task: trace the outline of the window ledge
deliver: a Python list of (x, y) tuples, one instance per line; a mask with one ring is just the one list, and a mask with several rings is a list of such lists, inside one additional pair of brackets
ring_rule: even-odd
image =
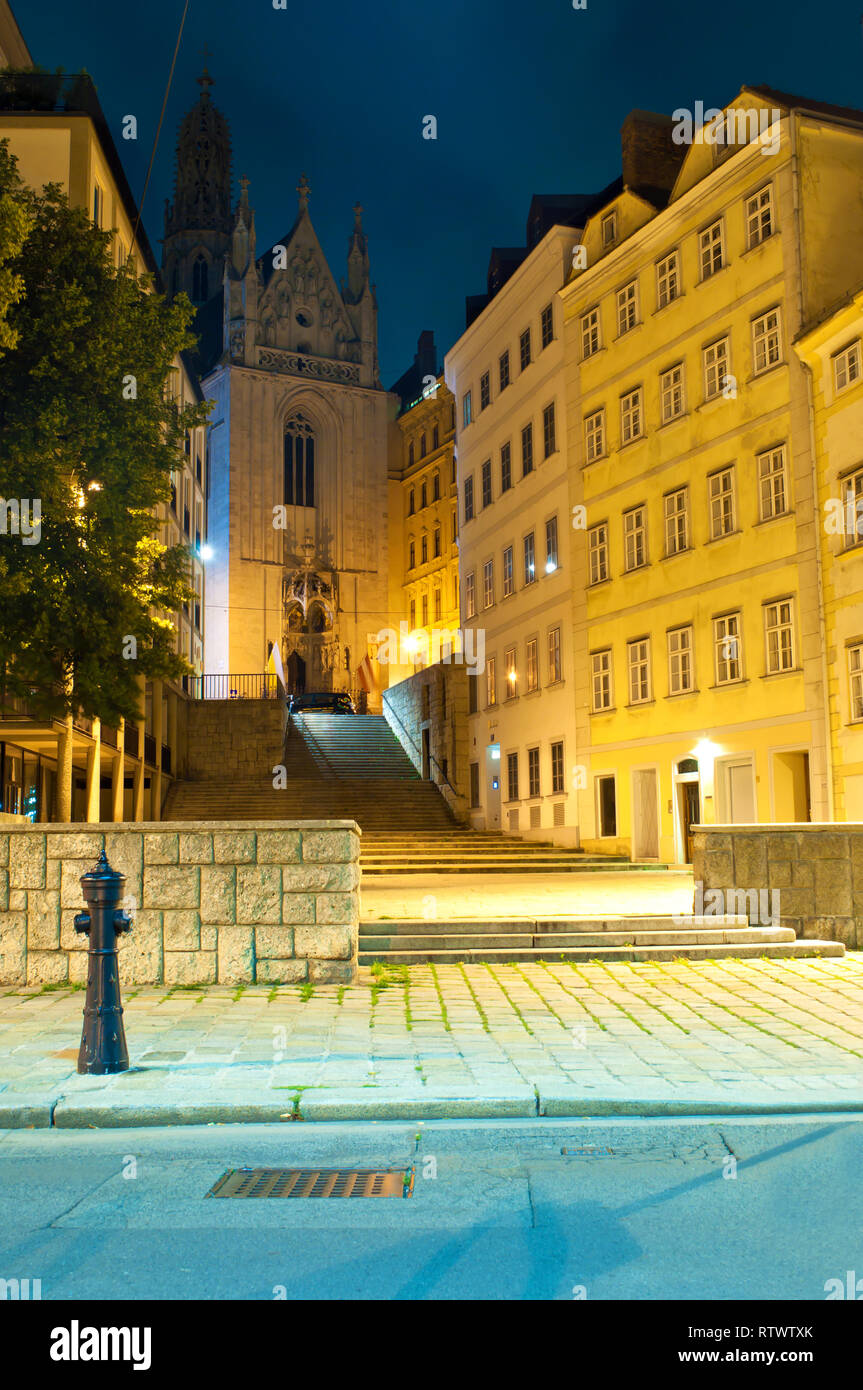
[(752, 523), (753, 527), (758, 527), (793, 518), (795, 514), (794, 509), (789, 509), (783, 512), (775, 514), (774, 516), (762, 518), (756, 522)]
[(591, 709), (589, 713), (591, 717), (609, 715), (617, 713), (617, 707), (612, 705), (606, 708), (598, 709)]
[(760, 679), (770, 681), (790, 676), (803, 674), (803, 667), (796, 666), (785, 671), (769, 672), (763, 673)]

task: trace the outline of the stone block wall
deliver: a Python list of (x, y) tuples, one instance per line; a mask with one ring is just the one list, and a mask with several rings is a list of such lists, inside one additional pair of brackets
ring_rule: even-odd
[(185, 768), (181, 776), (189, 780), (212, 780), (259, 781), (264, 778), (272, 780), (272, 768), (283, 761), (283, 750), (287, 721), (287, 705), (282, 698), (251, 700), (212, 700), (184, 702), (185, 732)]
[(842, 941), (848, 949), (863, 949), (863, 823), (793, 824), (698, 827), (693, 834), (693, 872), (697, 884), (702, 883), (705, 894), (709, 890), (767, 890), (778, 894), (780, 926), (793, 928), (800, 937)]
[[(423, 669), (383, 692), (383, 712), (392, 730), (421, 775), (423, 770), (422, 747), (422, 729), (428, 726), (431, 756), (431, 777), (458, 821), (466, 822), (469, 812), (468, 681), (468, 673), (465, 665), (441, 663)], [(446, 780), (442, 772), (446, 765)]]
[(119, 938), (121, 981), (127, 984), (350, 982), (356, 977), (360, 868), (360, 831), (353, 821), (283, 821), (275, 822), (148, 822), (127, 826), (0, 826), (0, 984), (86, 982), (88, 937), (74, 932), (73, 916), (85, 908), (79, 878), (94, 867), (103, 846), (112, 868), (126, 875), (124, 906), (133, 913), (132, 931)]

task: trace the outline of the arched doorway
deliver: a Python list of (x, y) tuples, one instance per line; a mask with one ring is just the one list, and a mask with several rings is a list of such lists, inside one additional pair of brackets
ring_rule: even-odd
[(297, 650), (293, 650), (289, 656), (285, 670), (286, 681), (289, 694), (301, 694), (306, 692), (306, 662)]
[(698, 760), (691, 756), (677, 761), (674, 774), (674, 788), (677, 848), (683, 862), (692, 863), (691, 826), (700, 823), (701, 815), (700, 775)]

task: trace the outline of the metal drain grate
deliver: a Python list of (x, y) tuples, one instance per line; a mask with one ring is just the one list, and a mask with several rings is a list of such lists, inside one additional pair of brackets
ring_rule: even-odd
[(413, 1170), (297, 1169), (271, 1168), (241, 1168), (227, 1171), (213, 1186), (205, 1197), (256, 1198), (409, 1197), (413, 1190)]

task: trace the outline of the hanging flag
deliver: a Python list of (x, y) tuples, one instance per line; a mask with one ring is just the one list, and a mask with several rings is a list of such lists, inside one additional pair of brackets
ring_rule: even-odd
[(376, 684), (371, 661), (367, 654), (361, 662), (357, 670), (357, 675), (361, 688), (368, 694), (373, 693), (376, 689)]
[(276, 677), (281, 684), (282, 690), (286, 692), (286, 685), (279, 645), (276, 643), (271, 643), (267, 666), (267, 674)]

